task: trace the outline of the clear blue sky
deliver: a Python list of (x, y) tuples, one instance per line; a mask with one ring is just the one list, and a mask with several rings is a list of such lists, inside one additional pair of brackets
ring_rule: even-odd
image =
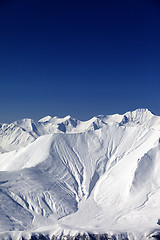
[(90, 1), (76, 0), (72, 1), (60, 0), (9, 0), (0, 1), (0, 122), (9, 122), (22, 118), (28, 117), (36, 120), (47, 115), (62, 117), (69, 114), (76, 118), (83, 120), (99, 114), (104, 114), (121, 113), (138, 108), (148, 108), (157, 115), (160, 115), (160, 2), (155, 0), (96, 0)]

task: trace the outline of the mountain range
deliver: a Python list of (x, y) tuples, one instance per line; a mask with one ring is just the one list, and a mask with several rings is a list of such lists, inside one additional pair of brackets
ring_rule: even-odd
[(114, 239), (159, 239), (160, 223), (160, 117), (156, 116), (147, 109), (139, 109), (120, 115), (100, 115), (87, 121), (81, 121), (68, 116), (62, 118), (46, 116), (38, 121), (30, 119), (23, 119), (9, 124), (5, 123), (0, 123), (0, 239), (31, 239), (34, 234), (43, 234), (51, 239), (56, 236), (62, 239), (66, 236), (75, 236), (80, 233), (107, 234)]

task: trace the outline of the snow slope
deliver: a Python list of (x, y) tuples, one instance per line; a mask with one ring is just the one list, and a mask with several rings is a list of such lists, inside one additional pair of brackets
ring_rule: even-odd
[(138, 109), (132, 112), (128, 112), (123, 115), (114, 115), (98, 116), (86, 121), (75, 120), (69, 116), (62, 118), (48, 116), (36, 122), (30, 119), (25, 119), (9, 124), (1, 124), (0, 134), (0, 235), (2, 239), (6, 236), (10, 236), (14, 239), (20, 239), (22, 235), (29, 238), (31, 232), (45, 232), (56, 235), (63, 234), (74, 234), (78, 232), (88, 232), (117, 234), (122, 233), (130, 239), (150, 239), (151, 233), (160, 230), (160, 180), (159, 176), (160, 170), (160, 117), (153, 115), (148, 109)]

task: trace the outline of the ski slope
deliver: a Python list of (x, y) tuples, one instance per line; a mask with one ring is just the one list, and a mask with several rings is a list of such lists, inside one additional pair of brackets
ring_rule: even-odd
[(151, 237), (155, 232), (160, 231), (160, 180), (159, 176), (160, 170), (160, 117), (153, 115), (148, 109), (138, 109), (132, 112), (128, 112), (123, 115), (118, 114), (93, 117), (87, 121), (79, 121), (68, 116), (61, 118), (47, 116), (36, 122), (31, 119), (25, 119), (8, 124), (1, 124), (0, 133), (0, 239), (8, 238), (19, 239), (23, 236), (28, 240), (34, 232), (52, 235), (74, 235), (79, 232), (104, 233), (114, 234), (120, 240), (125, 236), (129, 239), (155, 239)]

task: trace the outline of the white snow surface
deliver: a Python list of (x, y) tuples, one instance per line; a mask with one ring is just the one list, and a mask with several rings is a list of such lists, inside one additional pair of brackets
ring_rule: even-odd
[(0, 124), (0, 238), (21, 239), (22, 235), (28, 240), (33, 232), (38, 232), (59, 235), (73, 235), (79, 232), (105, 233), (116, 234), (124, 234), (130, 239), (151, 239), (152, 234), (156, 231), (160, 231), (160, 117), (153, 115), (148, 109), (138, 109), (132, 112), (128, 112), (123, 115), (101, 115), (86, 121), (79, 121), (68, 116), (61, 118), (47, 116), (36, 122), (31, 119), (25, 119), (8, 124)]

